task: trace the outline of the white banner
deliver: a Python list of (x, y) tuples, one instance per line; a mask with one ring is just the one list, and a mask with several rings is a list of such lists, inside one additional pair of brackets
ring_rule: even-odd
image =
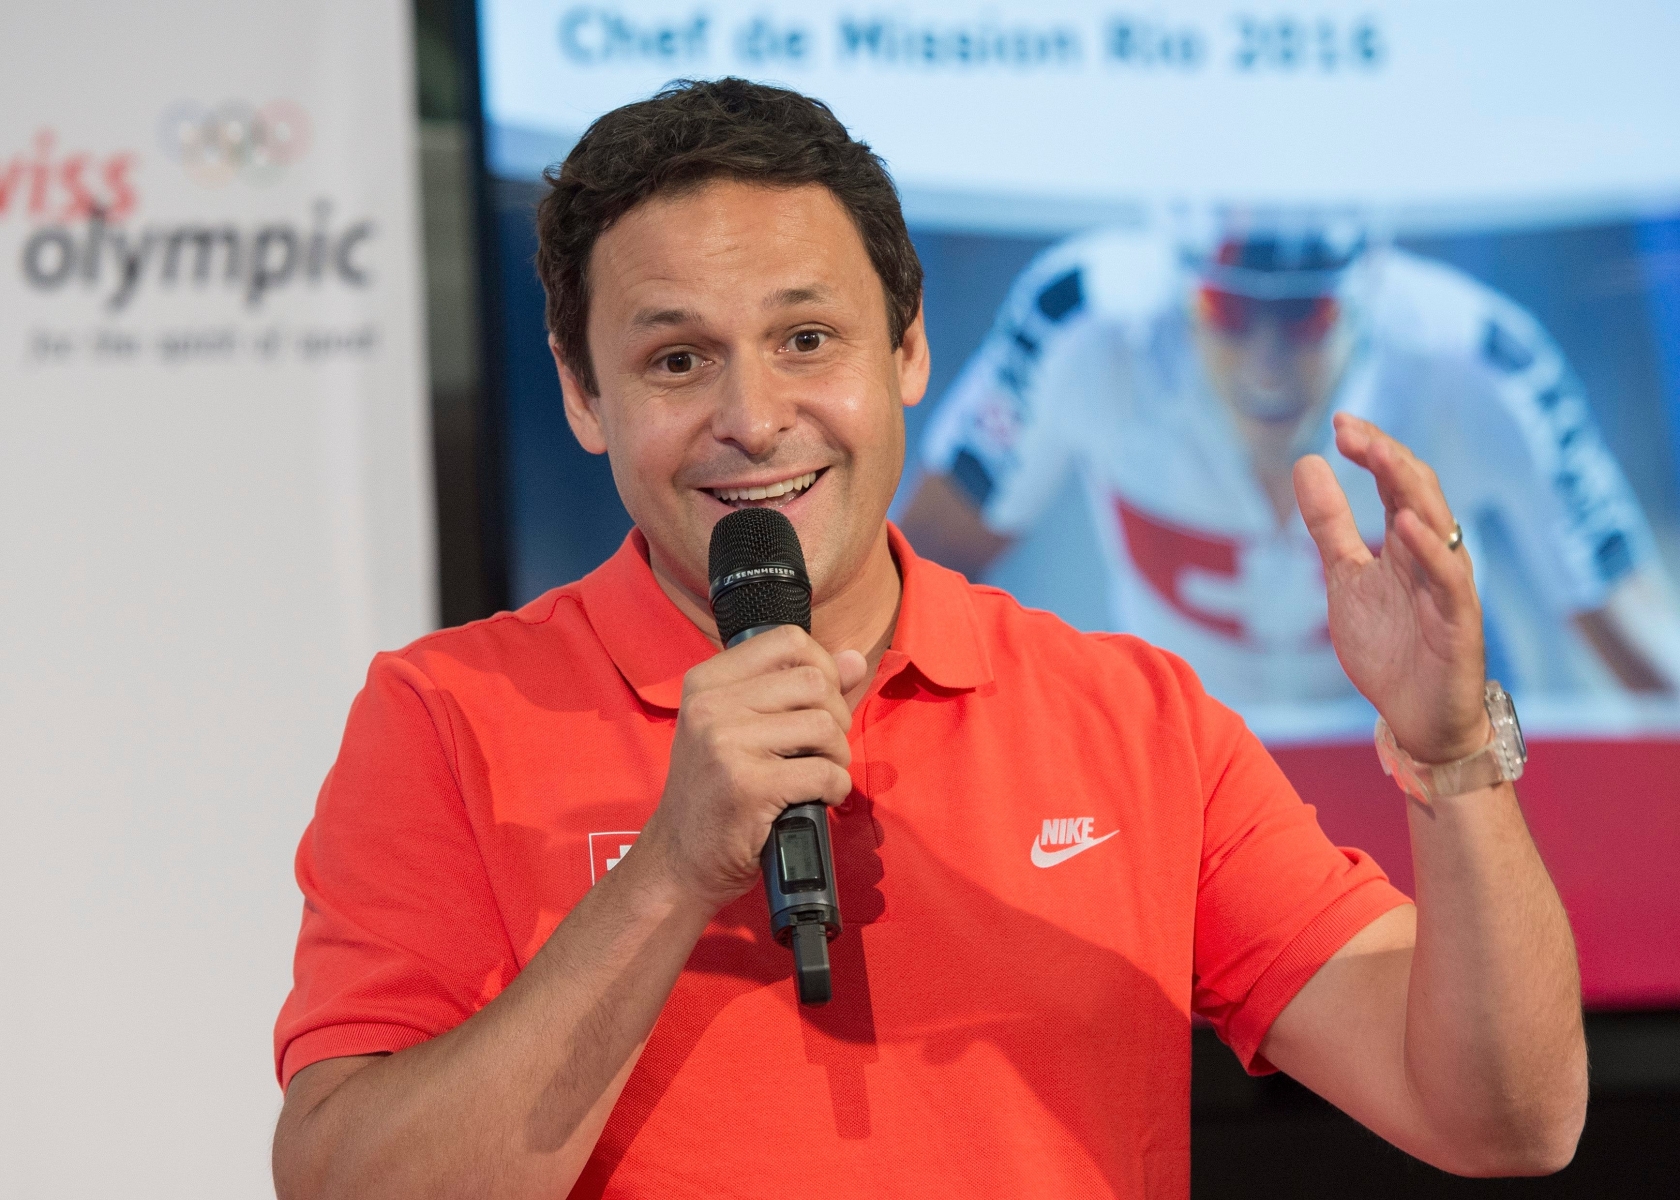
[(417, 194), (409, 6), (401, 2), (263, 4), (168, 0), (136, 6), (68, 0), (6, 6), (0, 24), (0, 390), (0, 847), (0, 956), (8, 982), (0, 1003), (0, 1193), (15, 1196), (270, 1196), (266, 1147), (279, 1101), (269, 1050), (271, 1022), (286, 992), (299, 908), (290, 860), (369, 656), (422, 634), (435, 623), (432, 516), (418, 269)]
[(1389, 211), (1405, 226), (1500, 224), (1634, 211), (1680, 199), (1680, 77), (1670, 61), (1680, 38), (1680, 8), (1667, 0), (1605, 0), (1593, 5), (1506, 0), (1314, 0), (1309, 5), (1186, 0), (1161, 5), (1108, 0), (916, 0), (892, 4), (831, 0), (639, 0), (484, 0), (481, 19), (492, 164), (503, 175), (532, 176), (605, 110), (650, 94), (669, 79), (733, 74), (782, 83), (819, 97), (889, 161), (913, 223), (980, 228), (1070, 228), (1135, 216), (1177, 201), (1345, 202)]

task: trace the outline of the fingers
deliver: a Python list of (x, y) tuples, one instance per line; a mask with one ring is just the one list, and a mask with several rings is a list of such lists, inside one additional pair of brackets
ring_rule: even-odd
[(868, 669), (866, 657), (857, 650), (843, 650), (833, 657), (839, 674), (839, 689), (842, 694), (849, 692), (863, 681)]
[(685, 693), (706, 688), (722, 687), (779, 670), (803, 666), (814, 666), (828, 678), (832, 686), (841, 691), (839, 671), (832, 656), (805, 631), (794, 625), (785, 625), (753, 637), (712, 657), (691, 670), (685, 683)]
[(771, 715), (803, 711), (822, 712), (844, 736), (850, 726), (852, 714), (841, 693), (821, 672), (811, 665), (802, 665), (755, 677), (715, 691), (714, 698), (716, 702), (738, 706), (740, 712), (760, 715)]
[(795, 625), (773, 629), (710, 658), (687, 672), (662, 796), (646, 829), (660, 830), (669, 871), (704, 902), (720, 906), (743, 893), (758, 876), (759, 857), (772, 821), (790, 804), (818, 801), (839, 805), (852, 790), (848, 733), (852, 716), (841, 689), (861, 682), (866, 669), (860, 655), (845, 652), (837, 659)]
[(1443, 538), (1452, 532), (1454, 521), (1435, 472), (1401, 443), (1372, 423), (1345, 413), (1338, 413), (1334, 419), (1338, 449), (1345, 457), (1371, 472), (1391, 523), (1402, 510), (1410, 510)]
[(844, 729), (838, 726), (826, 710), (808, 709), (797, 711), (756, 716), (733, 729), (728, 735), (740, 750), (764, 760), (822, 757), (842, 767), (850, 765), (851, 754)]
[(788, 760), (776, 767), (776, 777), (769, 785), (781, 807), (814, 801), (833, 806), (843, 803), (853, 788), (851, 776), (844, 768), (825, 757), (807, 757)]
[(682, 712), (685, 726), (702, 732), (711, 756), (719, 762), (743, 756), (764, 762), (818, 756), (844, 769), (852, 755), (846, 739), (853, 715), (840, 689), (858, 683), (867, 669), (860, 654), (844, 651), (838, 662), (798, 627), (788, 626), (761, 634), (696, 666), (685, 678)]
[(1443, 617), (1452, 621), (1473, 612), (1476, 603), (1469, 556), (1463, 549), (1448, 549), (1444, 537), (1412, 509), (1404, 509), (1394, 516), (1393, 530), (1419, 569), (1434, 604)]
[(1294, 467), (1293, 480), (1298, 505), (1306, 525), (1320, 553), (1327, 574), (1344, 562), (1359, 567), (1371, 559), (1371, 553), (1360, 536), (1347, 499), (1331, 467), (1319, 455), (1308, 455), (1297, 461)]
[(1388, 525), (1397, 543), (1394, 566), (1426, 587), (1438, 611), (1449, 620), (1475, 613), (1476, 603), (1473, 573), (1468, 553), (1447, 547), (1446, 541), (1456, 524), (1435, 472), (1401, 443), (1370, 422), (1342, 412), (1334, 418), (1338, 449), (1348, 458), (1371, 472), (1385, 507)]

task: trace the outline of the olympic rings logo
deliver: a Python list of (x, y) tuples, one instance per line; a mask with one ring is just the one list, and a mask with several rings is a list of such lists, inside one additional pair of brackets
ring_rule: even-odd
[(235, 100), (210, 109), (189, 101), (173, 105), (160, 121), (159, 136), (166, 156), (182, 165), (191, 177), (207, 186), (219, 186), (236, 177), (258, 184), (272, 183), (308, 149), (311, 132), (308, 116), (300, 106), (288, 100), (275, 100), (259, 108)]

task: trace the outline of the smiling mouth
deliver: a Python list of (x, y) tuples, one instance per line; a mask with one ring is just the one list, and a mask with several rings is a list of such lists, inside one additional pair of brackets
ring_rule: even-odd
[(702, 489), (721, 502), (732, 507), (779, 507), (791, 501), (811, 487), (827, 469), (818, 470), (766, 485), (746, 487), (723, 487)]

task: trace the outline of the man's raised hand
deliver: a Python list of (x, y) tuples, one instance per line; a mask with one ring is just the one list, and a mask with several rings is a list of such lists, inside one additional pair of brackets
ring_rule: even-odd
[(863, 655), (851, 650), (832, 656), (800, 628), (790, 625), (756, 636), (696, 666), (686, 676), (666, 784), (659, 805), (630, 854), (658, 855), (663, 869), (683, 893), (715, 911), (750, 889), (759, 876), (759, 855), (775, 818), (790, 804), (815, 801), (838, 805), (850, 792), (848, 731), (852, 714), (843, 695), (861, 681), (867, 669)]
[(1485, 665), (1481, 609), (1466, 549), (1448, 547), (1456, 525), (1433, 470), (1373, 424), (1347, 414), (1335, 415), (1336, 446), (1345, 457), (1372, 473), (1385, 508), (1385, 536), (1381, 554), (1374, 556), (1359, 535), (1346, 498), (1329, 464), (1316, 454), (1301, 458), (1293, 470), (1298, 507), (1322, 557), (1328, 594), (1330, 637), (1346, 675), (1387, 720), (1399, 745), (1419, 761), (1437, 763), (1463, 758), (1487, 743), (1489, 728), (1483, 704)]

